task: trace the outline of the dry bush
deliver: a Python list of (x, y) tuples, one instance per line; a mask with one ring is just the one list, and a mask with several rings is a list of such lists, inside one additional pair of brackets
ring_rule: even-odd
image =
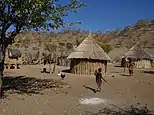
[(96, 113), (87, 112), (88, 115), (154, 115), (154, 113), (148, 109), (147, 105), (142, 105), (138, 103), (137, 104), (125, 107), (124, 108), (120, 108), (115, 105), (112, 106), (115, 108), (104, 108), (100, 110)]

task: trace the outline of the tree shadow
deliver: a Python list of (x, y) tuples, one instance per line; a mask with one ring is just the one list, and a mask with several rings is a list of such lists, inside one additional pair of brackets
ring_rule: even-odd
[(87, 113), (86, 111), (87, 115), (154, 115), (153, 111), (149, 110), (147, 106), (148, 105), (144, 105), (137, 104), (129, 106), (122, 108), (120, 108), (115, 105), (111, 105), (114, 107), (110, 108), (109, 107), (103, 108), (96, 113), (94, 113), (87, 111)]
[(50, 79), (39, 79), (30, 77), (20, 76), (12, 77), (14, 76), (7, 76), (3, 78), (3, 85), (2, 87), (3, 93), (4, 96), (5, 92), (9, 91), (9, 93), (25, 94), (31, 95), (32, 94), (44, 94), (40, 92), (42, 91), (42, 90), (50, 88), (63, 88), (64, 85), (66, 85), (66, 83), (62, 83), (61, 81)]
[(154, 71), (143, 71), (143, 73), (152, 74), (154, 74)]
[(88, 86), (83, 85), (83, 87), (92, 91), (95, 93), (97, 92), (97, 90)]

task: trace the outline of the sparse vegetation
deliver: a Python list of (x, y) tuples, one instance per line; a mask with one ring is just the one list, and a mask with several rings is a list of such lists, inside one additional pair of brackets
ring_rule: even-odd
[(112, 46), (108, 43), (104, 43), (100, 45), (106, 53), (108, 53), (112, 50)]
[[(75, 46), (72, 45), (76, 45), (78, 46), (82, 41), (82, 40), (88, 36), (88, 31), (76, 30), (66, 30), (56, 33), (53, 32), (49, 33), (45, 33), (27, 32), (23, 32), (19, 35), (16, 37), (16, 41), (15, 42), (14, 47), (17, 48), (24, 50), (25, 52), (29, 52), (27, 49), (33, 45), (38, 48), (37, 51), (40, 51), (41, 49), (45, 49), (49, 51), (55, 47), (53, 46), (57, 46), (57, 54), (61, 53), (69, 55), (69, 54), (72, 50), (70, 50), (71, 49)], [(153, 30), (154, 25), (153, 21), (146, 21), (144, 22), (145, 24), (140, 28), (136, 29), (136, 25), (140, 25), (141, 24), (137, 23), (134, 25), (128, 26), (122, 30), (118, 29), (115, 30), (110, 32), (105, 33), (101, 32), (94, 32), (92, 35), (93, 37), (97, 42), (103, 48), (105, 52), (109, 53), (112, 49), (116, 47), (120, 47), (120, 45), (123, 45), (129, 48), (131, 47), (139, 41), (140, 41), (140, 45), (141, 43), (143, 47), (153, 47), (154, 41), (153, 37), (154, 33), (154, 28)], [(69, 51), (70, 49), (69, 53), (68, 54), (68, 49)]]
[(124, 108), (120, 108), (114, 105), (113, 104), (114, 108), (104, 108), (98, 111), (98, 113), (94, 113), (88, 112), (87, 111), (88, 115), (154, 115), (154, 113), (148, 109), (147, 105), (142, 105), (142, 106), (139, 104), (134, 105), (128, 106)]
[[(3, 77), (5, 53), (7, 47), (13, 43), (14, 43), (16, 36), (23, 30), (43, 31), (44, 32), (48, 31), (62, 27), (68, 27), (73, 25), (74, 24), (80, 24), (80, 22), (69, 22), (63, 19), (71, 12), (76, 12), (81, 8), (85, 6), (85, 4), (81, 1), (76, 0), (70, 1), (66, 3), (62, 3), (58, 0), (24, 0), (20, 1), (8, 0), (3, 0), (1, 1), (0, 12), (0, 45), (2, 57), (3, 58), (1, 62), (0, 63), (0, 78), (2, 75)], [(36, 43), (32, 41), (31, 37), (30, 39), (24, 39), (24, 47), (27, 48), (30, 44), (31, 43)], [(15, 46), (19, 47), (19, 44)], [(12, 28), (11, 31), (8, 29)]]
[(66, 46), (67, 50), (69, 50), (73, 49), (73, 47), (72, 43), (68, 42), (67, 44), (66, 42)]
[(58, 46), (51, 42), (47, 43), (45, 45), (45, 50), (52, 52), (52, 51), (56, 51), (57, 47)]

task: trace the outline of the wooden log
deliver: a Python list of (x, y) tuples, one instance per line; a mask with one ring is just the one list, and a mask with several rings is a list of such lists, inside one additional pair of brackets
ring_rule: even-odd
[(72, 72), (75, 74), (76, 69), (75, 71), (75, 64), (73, 59), (72, 61)]
[(79, 73), (81, 76), (81, 70), (82, 64), (81, 60), (79, 60)]
[(105, 75), (107, 72), (107, 61), (105, 61)]
[(77, 74), (77, 61), (78, 60), (74, 61), (75, 65), (75, 74)]
[(81, 62), (82, 61), (78, 60), (78, 70), (80, 76), (81, 74)]
[(80, 74), (84, 74), (82, 72), (83, 64), (81, 59), (80, 64), (81, 62), (80, 67)]
[(89, 73), (89, 61), (87, 61), (87, 76)]
[(86, 61), (84, 61), (84, 74), (86, 74)]
[(91, 61), (89, 61), (89, 74), (90, 76), (92, 71), (91, 70)]
[(74, 74), (76, 73), (76, 64), (73, 60), (73, 62)]
[(90, 61), (88, 61), (88, 75), (90, 75)]
[(78, 59), (77, 67), (78, 67), (77, 71), (79, 72), (77, 72), (80, 76), (80, 63)]
[(84, 60), (84, 73), (86, 76), (87, 72), (87, 62), (88, 61)]

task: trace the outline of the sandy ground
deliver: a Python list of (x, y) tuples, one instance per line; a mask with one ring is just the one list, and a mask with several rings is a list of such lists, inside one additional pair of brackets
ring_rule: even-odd
[[(68, 73), (67, 72), (66, 77), (63, 82), (69, 84), (70, 88), (59, 89), (58, 91), (54, 91), (57, 89), (46, 89), (41, 92), (44, 94), (34, 94), (30, 95), (13, 93), (15, 94), (8, 93), (10, 92), (8, 91), (4, 93), (8, 96), (5, 98), (0, 100), (0, 115), (85, 115), (85, 111), (89, 111), (96, 112), (100, 109), (104, 107), (112, 106), (111, 104), (118, 105), (116, 106), (122, 107), (125, 105), (129, 105), (139, 103), (143, 104), (147, 104), (150, 109), (154, 111), (154, 74), (145, 73), (141, 70), (135, 70), (135, 74), (133, 78), (123, 74), (123, 69), (118, 67), (114, 67), (111, 65), (109, 65), (108, 72), (107, 76), (105, 78), (109, 83), (103, 83), (102, 90), (100, 93), (95, 93), (91, 90), (84, 88), (83, 85), (85, 85), (92, 88), (96, 88), (95, 78), (93, 75), (89, 76), (85, 76), (75, 75)], [(19, 76), (32, 77), (44, 79), (54, 79), (58, 80), (61, 78), (57, 74), (58, 70), (67, 69), (63, 67), (56, 67), (56, 72), (53, 74), (42, 74), (40, 71), (42, 66), (36, 65), (31, 66), (21, 66), (21, 69), (17, 70), (5, 70), (5, 75), (13, 77)], [(86, 98), (100, 98), (104, 100), (104, 103), (93, 105), (89, 105), (79, 104), (79, 99)], [(112, 77), (113, 74), (116, 77)]]

